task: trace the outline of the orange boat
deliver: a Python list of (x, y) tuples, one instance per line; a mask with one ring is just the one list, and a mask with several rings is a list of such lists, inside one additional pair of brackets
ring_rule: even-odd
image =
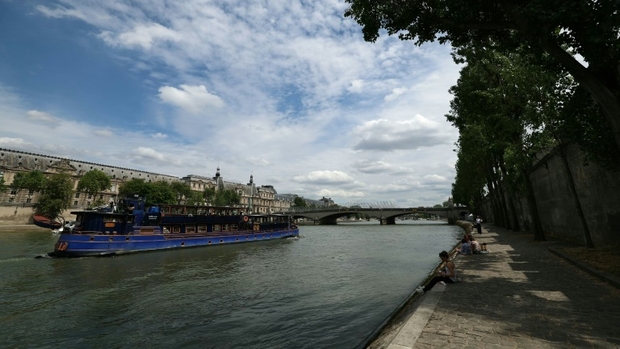
[(33, 215), (33, 223), (38, 226), (44, 228), (48, 228), (54, 230), (54, 229), (58, 229), (62, 227), (62, 223), (55, 220), (53, 220), (42, 215)]

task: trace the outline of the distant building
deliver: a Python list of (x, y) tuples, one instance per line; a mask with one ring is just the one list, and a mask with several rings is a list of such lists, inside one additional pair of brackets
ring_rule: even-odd
[[(107, 203), (118, 199), (119, 188), (122, 183), (134, 179), (143, 179), (147, 182), (153, 182), (164, 181), (170, 183), (179, 181), (187, 184), (194, 191), (203, 192), (209, 188), (217, 190), (228, 189), (234, 190), (241, 198), (240, 207), (252, 213), (274, 213), (286, 211), (290, 208), (292, 201), (276, 198), (277, 193), (274, 187), (270, 185), (256, 186), (253, 181), (253, 176), (250, 176), (250, 182), (246, 184), (224, 181), (218, 166), (215, 177), (206, 177), (192, 174), (181, 178), (173, 176), (132, 169), (94, 163), (0, 148), (0, 178), (3, 178), (6, 185), (10, 185), (17, 173), (28, 172), (37, 170), (49, 175), (56, 173), (68, 173), (72, 178), (74, 191), (71, 209), (88, 207), (97, 200)], [(110, 176), (112, 184), (111, 188), (93, 196), (77, 191), (77, 186), (80, 179), (86, 172), (97, 169)], [(9, 188), (5, 191), (0, 193), (0, 205), (32, 204), (36, 202), (38, 193), (29, 193), (24, 190), (18, 191)]]
[[(89, 206), (98, 199), (107, 202), (117, 199), (118, 189), (121, 183), (136, 178), (143, 179), (147, 182), (165, 181), (169, 182), (178, 181), (178, 177), (132, 169), (106, 165), (39, 154), (18, 151), (0, 148), (0, 173), (6, 185), (10, 185), (17, 173), (23, 173), (37, 170), (49, 175), (56, 173), (67, 173), (72, 177), (73, 181), (74, 196), (72, 202), (72, 208)], [(112, 185), (110, 189), (92, 196), (77, 191), (78, 180), (87, 172), (95, 169), (103, 172), (111, 178)], [(10, 189), (0, 193), (0, 203), (24, 204), (37, 202), (38, 193), (29, 193), (24, 190), (18, 191)]]

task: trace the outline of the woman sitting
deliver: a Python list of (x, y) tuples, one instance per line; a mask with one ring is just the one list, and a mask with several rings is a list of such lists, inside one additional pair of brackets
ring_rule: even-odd
[(461, 254), (472, 254), (472, 246), (469, 240), (465, 238), (464, 237), (461, 241), (461, 248), (457, 252)]
[(444, 264), (442, 270), (439, 271), (437, 276), (433, 277), (427, 286), (421, 287), (423, 286), (418, 287), (415, 292), (423, 294), (427, 292), (433, 288), (438, 282), (450, 283), (454, 283), (458, 281), (458, 277), (456, 271), (454, 263), (450, 260), (448, 252), (442, 251), (439, 255)]

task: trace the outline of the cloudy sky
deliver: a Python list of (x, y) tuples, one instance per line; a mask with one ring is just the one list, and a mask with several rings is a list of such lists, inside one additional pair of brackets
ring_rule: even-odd
[(338, 203), (388, 202), (397, 207), (425, 206), (441, 203), (449, 198), (455, 173), (457, 131), (445, 119), (451, 97), (447, 89), (456, 83), (460, 67), (452, 62), (449, 46), (429, 45), (419, 46), (383, 35), (376, 43), (363, 42), (360, 25), (342, 15), (347, 7), (343, 0), (130, 0), (0, 0), (0, 147), (179, 176), (191, 174), (213, 176), (218, 165), (225, 180), (246, 183), (252, 174), (257, 185), (273, 185), (279, 193), (293, 193), (310, 199), (329, 197)]

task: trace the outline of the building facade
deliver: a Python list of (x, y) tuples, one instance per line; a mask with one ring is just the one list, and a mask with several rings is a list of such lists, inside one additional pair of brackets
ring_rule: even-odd
[[(246, 184), (224, 181), (220, 174), (219, 166), (214, 177), (206, 177), (192, 174), (181, 178), (174, 176), (138, 170), (69, 159), (0, 148), (0, 176), (8, 187), (5, 191), (0, 192), (0, 206), (23, 206), (36, 204), (38, 193), (12, 189), (10, 185), (18, 173), (24, 173), (32, 171), (39, 171), (47, 175), (58, 173), (65, 173), (71, 175), (74, 191), (70, 209), (79, 209), (89, 207), (96, 201), (107, 203), (118, 200), (119, 189), (121, 184), (132, 179), (143, 179), (147, 182), (182, 182), (186, 184), (194, 191), (203, 192), (207, 189), (221, 190), (226, 189), (234, 190), (241, 198), (239, 207), (250, 213), (276, 213), (290, 209), (290, 201), (276, 199), (276, 190), (270, 185), (257, 187), (253, 181), (253, 176), (250, 176), (250, 182)], [(111, 188), (92, 196), (83, 192), (77, 191), (78, 182), (83, 175), (92, 169), (101, 171), (110, 177), (112, 183)]]

